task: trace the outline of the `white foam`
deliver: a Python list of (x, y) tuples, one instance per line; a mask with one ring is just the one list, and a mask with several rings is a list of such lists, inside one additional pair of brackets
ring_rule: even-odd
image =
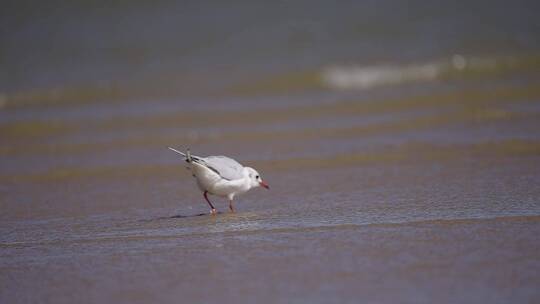
[(394, 66), (374, 66), (370, 67), (348, 66), (335, 66), (324, 69), (322, 76), (323, 81), (328, 87), (339, 89), (368, 89), (376, 86), (398, 84), (409, 81), (428, 80), (435, 79), (439, 74), (440, 67), (435, 64), (424, 64), (426, 65)]
[(473, 71), (488, 72), (497, 70), (501, 68), (511, 68), (517, 66), (515, 58), (492, 58), (472, 57), (468, 58), (459, 54), (455, 54), (444, 60), (424, 63), (401, 65), (360, 66), (356, 65), (337, 65), (324, 68), (321, 73), (321, 77), (323, 84), (332, 89), (355, 89), (357, 90), (368, 89), (379, 86), (404, 84), (404, 83), (432, 81), (443, 78), (460, 76), (469, 71)]

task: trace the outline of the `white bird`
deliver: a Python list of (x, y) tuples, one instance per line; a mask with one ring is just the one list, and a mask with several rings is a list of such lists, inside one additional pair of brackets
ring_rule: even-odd
[(216, 214), (217, 211), (206, 195), (211, 194), (228, 198), (230, 211), (234, 213), (233, 200), (235, 196), (246, 192), (253, 188), (261, 186), (269, 190), (269, 186), (262, 179), (259, 173), (254, 169), (249, 167), (245, 167), (233, 159), (225, 156), (214, 156), (202, 157), (191, 155), (189, 149), (184, 153), (169, 146), (169, 149), (183, 156), (197, 181), (197, 185), (204, 194), (204, 196), (211, 209), (211, 214)]

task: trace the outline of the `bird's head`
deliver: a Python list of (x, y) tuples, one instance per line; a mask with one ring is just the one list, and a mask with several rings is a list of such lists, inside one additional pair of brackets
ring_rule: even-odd
[(269, 185), (265, 183), (260, 175), (255, 169), (248, 167), (246, 167), (246, 172), (247, 170), (249, 181), (250, 179), (250, 184), (251, 188), (253, 188), (261, 186), (267, 189), (269, 189)]

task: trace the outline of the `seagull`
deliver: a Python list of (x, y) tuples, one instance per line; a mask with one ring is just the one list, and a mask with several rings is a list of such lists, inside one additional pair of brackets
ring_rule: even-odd
[(233, 159), (225, 156), (216, 156), (200, 157), (191, 154), (189, 149), (184, 153), (171, 147), (167, 147), (171, 150), (183, 156), (189, 165), (188, 169), (190, 169), (197, 181), (197, 185), (203, 193), (204, 197), (211, 209), (210, 214), (215, 215), (217, 211), (206, 195), (211, 194), (228, 198), (230, 211), (234, 213), (233, 200), (235, 196), (246, 192), (253, 188), (261, 186), (269, 190), (269, 186), (262, 179), (259, 173), (254, 169), (249, 167), (245, 167)]

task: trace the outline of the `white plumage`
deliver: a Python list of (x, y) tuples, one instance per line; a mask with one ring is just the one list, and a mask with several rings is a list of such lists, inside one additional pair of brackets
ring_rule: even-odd
[(207, 193), (228, 198), (230, 211), (234, 213), (233, 200), (236, 195), (242, 194), (248, 191), (252, 188), (262, 186), (268, 189), (270, 188), (262, 179), (258, 172), (252, 168), (243, 166), (234, 159), (224, 156), (214, 156), (202, 157), (191, 155), (189, 150), (185, 153), (179, 151), (173, 148), (169, 147), (169, 149), (183, 156), (197, 181), (197, 185), (203, 192), (205, 198), (211, 209), (211, 214), (217, 214), (216, 210), (208, 198)]

